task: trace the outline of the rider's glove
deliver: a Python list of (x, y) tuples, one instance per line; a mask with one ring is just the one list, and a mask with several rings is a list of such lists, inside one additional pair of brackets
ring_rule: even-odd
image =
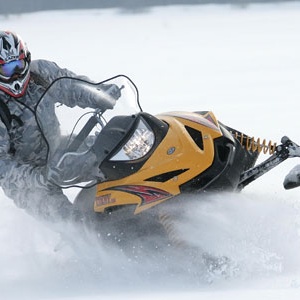
[(114, 99), (117, 100), (121, 97), (121, 90), (117, 85), (113, 84), (101, 84), (101, 90), (102, 90)]

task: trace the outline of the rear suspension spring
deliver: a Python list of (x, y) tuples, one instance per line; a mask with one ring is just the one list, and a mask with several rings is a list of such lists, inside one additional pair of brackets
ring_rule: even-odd
[(173, 245), (177, 247), (182, 247), (185, 243), (182, 238), (181, 238), (179, 233), (176, 228), (174, 219), (173, 218), (169, 213), (164, 212), (160, 212), (159, 216), (159, 220), (166, 232), (169, 239), (172, 244)]
[(236, 132), (235, 131), (234, 136), (248, 152), (249, 151), (261, 153), (262, 152), (265, 154), (270, 153), (268, 154), (272, 154), (275, 152), (276, 148), (276, 143), (273, 143), (271, 140), (267, 142), (265, 138), (261, 143), (261, 138), (256, 139), (243, 134), (243, 133)]

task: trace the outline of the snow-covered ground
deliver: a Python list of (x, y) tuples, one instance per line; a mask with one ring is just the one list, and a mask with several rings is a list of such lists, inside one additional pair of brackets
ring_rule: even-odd
[[(44, 12), (20, 15), (0, 16), (1, 28), (14, 30), (21, 34), (28, 44), (34, 58), (44, 58), (56, 61), (59, 65), (98, 80), (121, 73), (129, 75), (139, 87), (141, 100), (144, 110), (153, 113), (171, 110), (212, 110), (220, 120), (249, 134), (279, 142), (282, 135), (287, 135), (299, 143), (300, 59), (300, 4), (291, 2), (277, 5), (255, 5), (244, 8), (233, 6), (187, 6), (156, 8), (137, 14), (116, 10), (88, 10), (60, 12)], [(229, 257), (233, 263), (232, 270), (227, 271), (227, 276), (214, 275), (192, 263), (192, 256), (183, 258), (145, 255), (133, 260), (116, 249), (96, 248), (92, 245), (85, 245), (84, 251), (76, 253), (66, 246), (55, 253), (55, 248), (59, 242), (59, 236), (44, 225), (36, 221), (14, 206), (11, 201), (1, 194), (0, 209), (0, 294), (1, 299), (121, 299), (275, 299), (299, 299), (300, 293), (300, 213), (299, 190), (285, 191), (281, 185), (285, 175), (299, 160), (295, 159), (282, 165), (244, 190), (241, 194), (229, 194), (199, 201), (191, 210), (181, 228), (188, 239), (213, 254)]]

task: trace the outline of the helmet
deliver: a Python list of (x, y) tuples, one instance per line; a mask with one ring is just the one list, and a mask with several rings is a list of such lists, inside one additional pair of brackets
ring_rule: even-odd
[(26, 90), (30, 77), (30, 65), (31, 57), (26, 45), (20, 37), (16, 34), (12, 32), (8, 31), (0, 31), (0, 91), (3, 91), (11, 96), (16, 98), (23, 96)]

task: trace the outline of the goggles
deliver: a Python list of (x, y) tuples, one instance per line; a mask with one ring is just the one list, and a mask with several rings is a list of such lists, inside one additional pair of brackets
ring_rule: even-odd
[(15, 74), (22, 74), (26, 68), (26, 64), (25, 60), (16, 60), (0, 65), (0, 75), (7, 78), (11, 77)]

